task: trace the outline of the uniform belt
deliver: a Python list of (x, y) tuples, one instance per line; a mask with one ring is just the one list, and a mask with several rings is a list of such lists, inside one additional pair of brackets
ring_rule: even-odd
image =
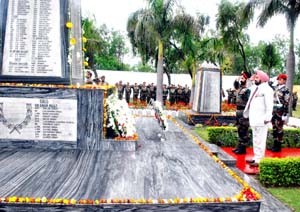
[(245, 106), (237, 106), (237, 110), (244, 110), (245, 108)]

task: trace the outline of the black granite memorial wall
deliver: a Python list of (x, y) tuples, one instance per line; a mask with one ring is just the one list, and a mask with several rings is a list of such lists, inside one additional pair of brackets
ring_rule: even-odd
[(19, 148), (35, 148), (58, 149), (76, 149), (97, 150), (101, 149), (100, 143), (103, 138), (103, 129), (104, 103), (103, 99), (106, 92), (112, 92), (112, 90), (92, 89), (74, 89), (60, 88), (42, 87), (38, 88), (34, 87), (5, 87), (0, 87), (0, 147)]
[(69, 1), (51, 0), (43, 1), (23, 0), (25, 1), (9, 0), (0, 0), (0, 82), (26, 82), (60, 84), (70, 84), (70, 70), (68, 62), (68, 55), (69, 43), (68, 30), (65, 25), (69, 18), (68, 15)]

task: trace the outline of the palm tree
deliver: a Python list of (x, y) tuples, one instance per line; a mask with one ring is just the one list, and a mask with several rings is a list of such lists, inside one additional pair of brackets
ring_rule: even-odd
[(217, 28), (220, 32), (222, 39), (224, 47), (230, 52), (234, 54), (238, 54), (242, 57), (243, 61), (244, 71), (249, 72), (247, 61), (247, 56), (245, 51), (245, 47), (248, 40), (248, 36), (244, 32), (248, 26), (252, 17), (252, 13), (249, 12), (248, 16), (246, 17), (243, 16), (243, 7), (246, 5), (242, 2), (233, 3), (228, 0), (222, 0), (218, 8), (217, 21), (216, 19)]
[(156, 96), (157, 100), (162, 102), (162, 90), (164, 67), (164, 55), (165, 47), (168, 43), (170, 39), (174, 29), (174, 21), (176, 20), (176, 16), (174, 14), (174, 7), (177, 0), (147, 0), (148, 4), (148, 7), (137, 11), (130, 16), (127, 23), (127, 27), (128, 35), (134, 48), (136, 48), (141, 55), (147, 58), (142, 58), (148, 60), (150, 55), (155, 56), (156, 63), (157, 77), (157, 90)]
[(246, 5), (244, 12), (244, 16), (246, 17), (253, 12), (255, 8), (263, 8), (258, 18), (258, 25), (263, 27), (270, 18), (278, 14), (282, 14), (286, 17), (288, 29), (290, 33), (290, 38), (289, 51), (287, 59), (287, 75), (289, 76), (287, 81), (287, 85), (292, 94), (293, 88), (293, 80), (295, 73), (295, 64), (294, 41), (294, 32), (297, 20), (300, 13), (300, 0), (250, 0)]

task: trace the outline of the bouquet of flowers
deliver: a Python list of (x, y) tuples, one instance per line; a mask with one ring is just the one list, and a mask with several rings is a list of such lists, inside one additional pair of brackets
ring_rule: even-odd
[(111, 94), (107, 99), (107, 105), (108, 123), (107, 127), (108, 127), (112, 128), (117, 135), (118, 137), (127, 138), (133, 138), (137, 137), (136, 129), (135, 125), (135, 121), (131, 114), (130, 110), (126, 101), (124, 100), (119, 100), (115, 94)]

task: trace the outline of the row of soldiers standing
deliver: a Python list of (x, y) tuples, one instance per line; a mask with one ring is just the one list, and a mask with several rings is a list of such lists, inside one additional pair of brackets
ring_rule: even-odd
[[(129, 104), (132, 95), (133, 99), (133, 104), (137, 104), (139, 100), (142, 104), (145, 103), (149, 103), (151, 99), (156, 100), (156, 86), (152, 83), (147, 85), (145, 81), (141, 84), (135, 83), (134, 85), (130, 85), (128, 81), (125, 85), (121, 82), (123, 81), (118, 81), (120, 82), (116, 83), (116, 87), (118, 92), (118, 97), (120, 100), (123, 99), (125, 93), (125, 99)], [(163, 96), (163, 104), (166, 105), (166, 103), (167, 99), (170, 103), (170, 105), (172, 105), (181, 103), (187, 105), (188, 105), (190, 100), (191, 91), (187, 85), (186, 84), (184, 88), (180, 85), (176, 86), (172, 84), (172, 85), (168, 86), (164, 83), (162, 92)]]

